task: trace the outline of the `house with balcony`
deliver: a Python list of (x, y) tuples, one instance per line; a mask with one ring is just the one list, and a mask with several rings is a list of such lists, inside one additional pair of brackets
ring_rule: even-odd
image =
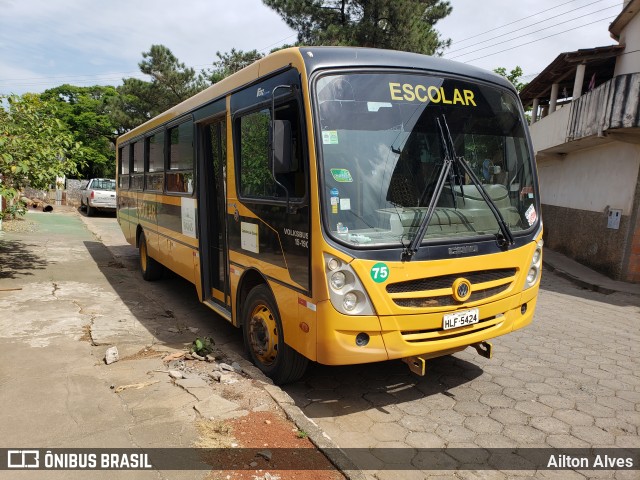
[(523, 105), (532, 108), (530, 131), (537, 161), (545, 236), (545, 245), (615, 279), (640, 283), (640, 0), (625, 0), (621, 12), (609, 26), (610, 34), (617, 44), (562, 53), (520, 92)]

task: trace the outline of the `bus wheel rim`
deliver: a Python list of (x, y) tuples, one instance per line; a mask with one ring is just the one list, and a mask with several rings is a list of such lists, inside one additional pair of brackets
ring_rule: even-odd
[(253, 309), (249, 325), (249, 342), (252, 350), (257, 359), (263, 364), (268, 366), (273, 364), (276, 360), (278, 352), (277, 348), (278, 344), (278, 328), (273, 314), (267, 306), (260, 305)]

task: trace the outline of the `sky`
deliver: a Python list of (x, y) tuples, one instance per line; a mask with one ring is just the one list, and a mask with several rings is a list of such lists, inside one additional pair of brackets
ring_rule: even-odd
[[(164, 44), (182, 62), (198, 71), (209, 66), (217, 59), (216, 52), (227, 52), (233, 48), (246, 51), (255, 49), (267, 54), (272, 48), (296, 41), (296, 35), (277, 14), (258, 0), (181, 0), (0, 0), (0, 94), (37, 93), (65, 83), (82, 86), (96, 85), (120, 85), (122, 77), (146, 78), (139, 72), (138, 63), (153, 44)], [(450, 38), (452, 43), (442, 56), (488, 69), (504, 66), (508, 71), (518, 65), (523, 69), (525, 80), (529, 81), (562, 52), (615, 44), (609, 35), (608, 25), (622, 9), (622, 0), (451, 0), (453, 12), (435, 26), (444, 38)]]

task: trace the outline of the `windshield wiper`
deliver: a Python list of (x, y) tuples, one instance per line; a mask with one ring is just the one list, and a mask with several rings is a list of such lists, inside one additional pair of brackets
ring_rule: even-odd
[[(501, 248), (505, 248), (514, 243), (514, 237), (497, 207), (484, 188), (481, 182), (462, 157), (457, 157), (453, 140), (444, 115), (442, 115), (442, 124), (440, 118), (435, 118), (439, 130), (445, 155), (444, 162), (426, 212), (414, 237), (408, 247), (403, 251), (403, 260), (410, 260), (417, 251), (425, 235), (443, 189), (446, 180), (453, 181), (449, 173), (454, 163), (461, 167), (469, 176), (496, 219), (501, 231), (496, 237), (497, 243)], [(455, 197), (454, 189), (452, 184), (452, 192)], [(458, 206), (454, 198), (454, 205)], [(464, 196), (463, 190), (461, 186), (461, 192)], [(447, 133), (445, 137), (445, 128)]]
[(403, 253), (403, 260), (410, 260), (412, 256), (416, 253), (426, 233), (428, 226), (435, 211), (435, 208), (443, 189), (445, 182), (449, 176), (450, 171), (454, 160), (452, 156), (445, 138), (443, 129), (440, 123), (440, 119), (436, 118), (441, 137), (443, 147), (445, 155), (443, 160), (443, 164), (441, 169), (432, 195), (426, 212), (412, 241), (405, 249)]
[[(451, 135), (446, 119), (443, 114), (443, 123), (446, 130), (448, 139), (450, 143), (454, 158), (458, 165), (462, 167), (465, 172), (471, 178), (472, 182), (489, 207), (495, 218), (501, 231), (496, 236), (497, 243), (502, 248), (507, 248), (515, 242), (514, 238), (512, 233), (499, 210), (484, 188), (481, 181), (469, 166), (463, 157), (458, 157), (455, 151), (455, 147)], [(439, 127), (442, 128), (439, 123)]]

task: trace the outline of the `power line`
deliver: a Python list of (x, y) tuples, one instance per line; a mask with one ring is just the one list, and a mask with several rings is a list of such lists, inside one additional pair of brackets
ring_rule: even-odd
[[(450, 54), (476, 46), (520, 31), (527, 28), (549, 21), (549, 19), (545, 19), (515, 30), (513, 30), (490, 38), (471, 45), (447, 52), (446, 54)], [(619, 8), (619, 4), (615, 4), (610, 6), (579, 16), (564, 21), (538, 30), (533, 31), (523, 35), (527, 35), (534, 34), (547, 29), (570, 22), (613, 8)], [(465, 53), (452, 58), (456, 58), (460, 56), (475, 52), (475, 51)], [(507, 39), (507, 41), (516, 39), (521, 37), (516, 37), (512, 39)], [(483, 48), (489, 48), (488, 46)]]
[[(530, 32), (505, 40), (506, 41), (511, 41), (541, 32), (555, 27), (561, 25), (572, 22), (579, 19), (611, 8), (618, 7), (618, 5), (613, 5), (597, 11), (596, 11), (580, 16), (552, 25)], [(445, 57), (447, 58), (454, 59), (493, 47), (501, 44), (505, 42), (499, 42), (474, 50), (451, 57)], [(506, 34), (495, 37), (479, 43), (485, 43), (489, 41), (493, 40), (502, 36), (508, 35), (517, 31), (513, 31)], [(469, 46), (464, 48), (470, 48)]]
[(508, 48), (495, 52), (479, 57), (469, 60), (464, 60), (463, 63), (467, 63), (482, 59), (491, 56), (511, 50), (552, 37), (566, 33), (587, 26), (617, 17), (614, 15), (592, 22), (576, 27), (560, 32), (553, 34), (528, 42)]
[[(486, 31), (458, 41), (452, 44), (458, 44), (485, 34), (525, 20), (546, 12), (559, 8), (575, 1), (576, 0), (571, 0), (564, 3), (536, 13), (530, 15), (494, 28)], [(605, 0), (598, 0), (596, 1), (569, 11), (562, 14), (564, 14), (604, 1)]]

